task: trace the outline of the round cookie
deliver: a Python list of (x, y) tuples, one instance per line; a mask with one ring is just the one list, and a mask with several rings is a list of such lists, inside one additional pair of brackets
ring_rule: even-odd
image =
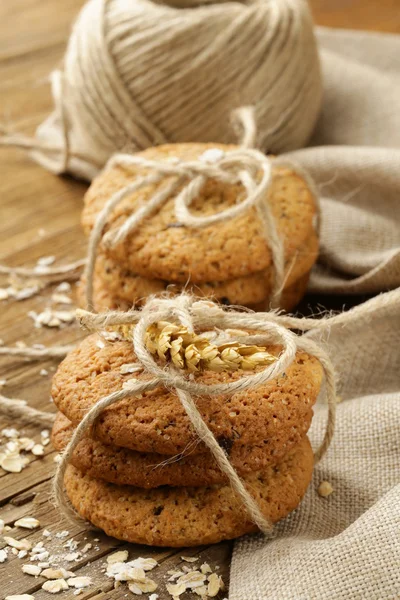
[[(295, 360), (285, 373), (278, 378), (256, 388), (226, 396), (200, 397), (196, 399), (197, 406), (206, 423), (222, 446), (228, 448), (238, 445), (255, 445), (261, 441), (268, 439), (277, 452), (288, 443), (295, 443), (302, 438), (308, 429), (312, 411), (321, 385), (322, 369), (318, 360), (303, 352), (298, 352)], [(101, 413), (93, 430), (92, 437), (105, 443), (140, 451), (172, 455), (190, 450), (194, 454), (206, 451), (203, 444), (196, 444), (197, 437), (187, 416), (175, 392), (161, 386), (136, 397), (128, 397), (107, 408)], [(76, 425), (88, 410), (101, 398), (121, 389), (125, 381), (133, 377), (129, 374), (121, 374), (122, 365), (137, 362), (132, 343), (125, 341), (99, 344), (100, 337), (95, 333), (82, 341), (61, 363), (53, 379), (52, 394), (56, 407)], [(224, 383), (237, 380), (244, 374), (240, 371), (218, 373), (207, 370), (194, 375), (195, 379), (204, 384)], [(146, 380), (149, 376), (143, 373), (135, 373), (135, 379)], [(269, 351), (276, 353), (280, 350), (276, 347), (269, 347)]]
[[(257, 531), (257, 527), (247, 518), (242, 502), (234, 493), (229, 485), (197, 488), (185, 487), (165, 487), (149, 490), (131, 486), (119, 486), (91, 478), (69, 464), (65, 477), (65, 487), (72, 504), (80, 515), (113, 537), (130, 542), (158, 546), (182, 547), (208, 544), (238, 537), (244, 534)], [(308, 439), (304, 438), (278, 465), (248, 475), (244, 479), (247, 488), (258, 503), (265, 517), (275, 522), (283, 518), (298, 506), (311, 480), (313, 468), (313, 453)]]
[[(179, 455), (169, 458), (164, 455), (152, 453), (142, 453), (120, 447), (105, 444), (87, 437), (79, 442), (70, 462), (82, 472), (95, 479), (100, 479), (117, 484), (138, 486), (146, 489), (165, 485), (174, 486), (190, 486), (194, 487), (225, 483), (227, 479), (210, 453)], [(265, 440), (256, 446), (234, 446), (228, 454), (230, 461), (241, 476), (277, 463), (294, 444), (289, 443), (278, 452), (271, 445), (270, 440)], [(62, 451), (70, 441), (74, 428), (72, 424), (63, 414), (58, 412), (52, 432), (52, 443), (56, 450)]]
[[(242, 305), (250, 307), (261, 306), (268, 309), (268, 300), (271, 295), (273, 283), (273, 274), (271, 270), (253, 274), (226, 281), (206, 282), (193, 284), (189, 281), (183, 284), (157, 279), (149, 279), (133, 273), (111, 258), (102, 253), (97, 257), (94, 275), (94, 299), (97, 310), (111, 308), (112, 304), (133, 305), (140, 305), (150, 295), (162, 292), (167, 290), (173, 293), (179, 293), (183, 290), (189, 290), (199, 297), (210, 297), (224, 304)], [(287, 265), (287, 276), (280, 304), (281, 308), (289, 311), (297, 303), (297, 299), (302, 297), (307, 286), (310, 270), (315, 261), (318, 254), (318, 237), (313, 233), (305, 245), (297, 251), (291, 263)], [(82, 305), (85, 305), (84, 291), (85, 280), (82, 278), (82, 287), (80, 295)], [(101, 301), (104, 297), (110, 299), (102, 306)]]
[[(112, 248), (105, 249), (100, 243), (100, 250), (133, 273), (149, 279), (158, 279), (185, 284), (189, 279), (193, 284), (230, 280), (271, 269), (272, 262), (271, 253), (264, 236), (261, 223), (256, 209), (252, 208), (236, 218), (201, 228), (190, 228), (181, 226), (175, 220), (174, 197), (169, 199), (161, 209), (143, 221), (140, 227), (123, 242)], [(316, 217), (316, 207), (315, 200), (305, 181), (289, 167), (274, 165), (271, 186), (265, 201), (269, 203), (277, 224), (278, 232), (283, 239), (286, 261), (290, 262), (298, 249), (305, 245), (313, 231)], [(82, 222), (85, 232), (89, 234), (99, 213), (111, 195), (149, 171), (129, 166), (114, 166), (103, 171), (94, 181), (86, 194)], [(207, 180), (200, 195), (192, 202), (191, 209), (194, 215), (203, 216), (214, 214), (237, 204), (244, 193), (242, 186), (228, 184), (215, 180)], [(227, 152), (239, 149), (235, 146), (196, 143), (192, 144), (170, 144), (148, 149), (137, 154), (151, 160), (166, 161), (176, 158), (188, 161), (198, 159), (208, 149), (217, 148)], [(149, 185), (126, 197), (111, 214), (105, 230), (121, 226), (130, 214), (149, 199), (160, 186), (166, 185), (167, 178), (159, 184)]]

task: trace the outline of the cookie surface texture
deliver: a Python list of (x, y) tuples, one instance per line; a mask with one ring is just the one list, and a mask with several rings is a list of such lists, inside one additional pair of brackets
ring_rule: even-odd
[[(141, 306), (148, 296), (166, 291), (177, 294), (183, 291), (188, 291), (200, 297), (208, 297), (227, 305), (231, 304), (246, 306), (250, 308), (268, 310), (273, 286), (273, 272), (269, 270), (225, 281), (193, 283), (189, 281), (183, 284), (157, 279), (150, 279), (134, 274), (122, 266), (114, 259), (101, 254), (97, 257), (94, 275), (94, 303), (96, 310), (115, 309), (119, 308), (125, 310), (134, 306)], [(304, 248), (299, 248), (291, 263), (287, 265), (287, 275), (280, 302), (280, 307), (287, 311), (291, 310), (303, 296), (307, 287), (310, 270), (316, 259), (318, 252), (318, 237), (313, 233)], [(81, 306), (85, 307), (85, 281), (84, 276), (81, 281), (79, 293), (79, 302)]]
[[(193, 284), (228, 281), (273, 269), (271, 252), (265, 239), (257, 210), (252, 208), (236, 218), (200, 228), (181, 227), (175, 216), (174, 197), (171, 197), (160, 210), (144, 220), (138, 229), (123, 242), (109, 249), (100, 244), (99, 250), (132, 273), (151, 280), (163, 280), (185, 284), (189, 281)], [(272, 182), (265, 201), (269, 203), (276, 222), (278, 233), (282, 236), (286, 262), (291, 263), (299, 249), (304, 248), (314, 232), (316, 213), (315, 199), (303, 178), (288, 167), (275, 165), (272, 170)], [(85, 232), (89, 234), (99, 213), (109, 198), (136, 178), (148, 173), (144, 168), (115, 166), (102, 172), (95, 180), (86, 194), (82, 222)], [(233, 185), (209, 179), (191, 206), (192, 213), (197, 216), (207, 216), (234, 206), (245, 195), (241, 184)], [(137, 154), (147, 159), (161, 161), (180, 159), (187, 161), (198, 159), (207, 149), (217, 148), (229, 153), (238, 147), (215, 144), (171, 144), (148, 149)], [(159, 188), (168, 182), (165, 178), (161, 183), (147, 186), (130, 195), (112, 212), (106, 230), (121, 226), (130, 214), (149, 199)]]
[[(80, 515), (110, 535), (125, 541), (149, 545), (177, 547), (203, 545), (237, 537), (257, 530), (253, 523), (247, 519), (241, 502), (235, 495), (229, 485), (198, 488), (184, 487), (179, 488), (165, 487), (149, 490), (128, 486), (119, 486), (91, 478), (69, 464), (65, 477), (66, 491), (73, 505)], [(279, 464), (245, 477), (244, 482), (259, 505), (264, 515), (273, 522), (280, 520), (297, 507), (305, 493), (312, 476), (313, 464), (313, 453), (308, 439), (304, 438)]]
[[(227, 479), (210, 453), (192, 454), (185, 456), (178, 455), (171, 457), (154, 453), (142, 453), (116, 446), (109, 445), (90, 438), (84, 438), (78, 445), (71, 459), (71, 463), (82, 472), (93, 478), (102, 480), (117, 484), (137, 486), (148, 489), (165, 485), (174, 486), (190, 486), (195, 487), (227, 483)], [(229, 453), (229, 460), (240, 475), (245, 475), (277, 463), (282, 457), (282, 451), (279, 455), (271, 445), (270, 440), (265, 440), (256, 446), (234, 446)], [(58, 412), (52, 433), (52, 443), (56, 450), (62, 451), (70, 440), (74, 429), (72, 423), (62, 414)]]
[[(251, 446), (268, 439), (271, 447), (280, 454), (299, 441), (307, 431), (312, 417), (312, 407), (318, 397), (322, 376), (322, 370), (319, 361), (303, 352), (298, 352), (292, 365), (278, 378), (256, 388), (226, 396), (200, 397), (196, 399), (197, 406), (207, 425), (214, 434), (222, 447), (229, 450), (237, 446)], [(198, 440), (190, 422), (175, 392), (161, 386), (136, 397), (128, 397), (105, 409), (99, 417), (93, 432), (93, 437), (105, 443), (140, 451), (171, 455), (188, 451), (194, 454), (203, 452), (207, 449)], [(53, 400), (60, 411), (75, 425), (98, 400), (122, 388), (125, 381), (132, 378), (131, 374), (121, 374), (121, 366), (138, 362), (131, 343), (127, 341), (105, 342), (95, 333), (82, 341), (61, 363), (53, 379), (52, 392)], [(206, 384), (233, 382), (248, 372), (237, 371), (220, 373), (205, 371), (195, 375), (196, 381)], [(141, 380), (150, 378), (145, 373), (135, 373), (135, 378)], [(266, 349), (276, 353), (280, 350), (272, 347)]]

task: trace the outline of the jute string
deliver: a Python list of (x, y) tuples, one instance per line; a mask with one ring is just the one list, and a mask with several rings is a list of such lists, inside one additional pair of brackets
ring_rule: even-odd
[(31, 425), (36, 424), (47, 427), (51, 427), (54, 423), (55, 415), (51, 413), (38, 410), (27, 405), (26, 401), (21, 399), (10, 399), (0, 393), (0, 413), (4, 414), (11, 419), (18, 422)]
[(67, 171), (91, 180), (114, 153), (128, 150), (134, 152), (167, 142), (212, 141), (231, 143), (234, 137), (225, 116), (241, 106), (253, 104), (259, 128), (247, 141), (265, 151), (279, 153), (304, 146), (312, 131), (319, 112), (322, 95), (321, 77), (311, 15), (306, 0), (264, 0), (240, 1), (227, 4), (222, 0), (206, 1), (178, 0), (127, 2), (123, 0), (90, 0), (83, 8), (72, 31), (62, 68), (52, 75), (52, 91), (56, 110), (39, 128), (34, 139), (12, 133), (0, 139), (0, 145), (13, 145), (32, 150), (34, 158), (46, 168), (58, 173)]
[[(325, 351), (312, 340), (298, 336), (277, 322), (278, 315), (270, 319), (270, 313), (245, 313), (234, 311), (226, 311), (209, 301), (199, 301), (185, 294), (170, 299), (150, 298), (141, 311), (132, 310), (125, 313), (111, 312), (100, 315), (86, 311), (77, 311), (82, 325), (91, 331), (100, 331), (111, 325), (134, 323), (133, 347), (138, 362), (152, 378), (147, 381), (133, 381), (129, 387), (113, 393), (99, 400), (86, 414), (76, 429), (58, 464), (53, 487), (55, 501), (67, 518), (76, 521), (77, 517), (65, 496), (63, 480), (67, 466), (78, 443), (91, 432), (96, 420), (104, 409), (125, 398), (134, 396), (161, 386), (174, 389), (199, 438), (207, 445), (222, 471), (226, 474), (233, 489), (244, 505), (250, 518), (263, 533), (270, 534), (272, 525), (264, 516), (257, 504), (234, 469), (212, 432), (208, 428), (196, 406), (194, 398), (203, 395), (228, 395), (262, 385), (283, 373), (293, 361), (298, 349), (308, 352), (319, 360), (325, 373), (328, 417), (324, 439), (314, 455), (316, 463), (320, 460), (328, 448), (334, 432), (336, 400), (335, 379), (332, 365)], [(280, 344), (282, 350), (277, 361), (252, 375), (245, 375), (235, 382), (206, 385), (186, 378), (183, 371), (159, 365), (145, 345), (145, 333), (150, 325), (165, 320), (177, 321), (193, 330), (238, 329), (257, 331), (256, 335), (244, 335), (239, 338), (241, 342)]]
[(83, 268), (86, 263), (86, 259), (80, 259), (74, 262), (65, 265), (55, 266), (37, 266), (33, 268), (19, 267), (11, 267), (4, 265), (0, 265), (0, 274), (14, 276), (23, 278), (40, 279), (46, 279), (48, 283), (54, 283), (68, 279), (78, 278)]

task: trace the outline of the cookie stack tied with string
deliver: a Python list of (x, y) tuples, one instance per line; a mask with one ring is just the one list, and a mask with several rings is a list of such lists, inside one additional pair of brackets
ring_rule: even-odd
[(115, 155), (101, 174), (95, 179), (86, 195), (82, 221), (85, 232), (89, 237), (89, 263), (81, 288), (81, 304), (98, 310), (119, 308), (125, 310), (142, 304), (149, 295), (166, 291), (177, 293), (187, 289), (198, 296), (210, 297), (226, 304), (240, 305), (259, 310), (267, 310), (271, 305), (290, 310), (297, 304), (305, 293), (311, 269), (318, 255), (318, 203), (310, 181), (297, 167), (266, 156), (257, 150), (232, 145), (189, 143), (159, 146), (133, 155), (123, 154)]
[[(254, 314), (225, 310), (212, 302), (181, 295), (169, 299), (151, 298), (140, 311), (96, 313), (78, 311), (82, 324), (92, 332), (61, 364), (54, 378), (52, 394), (59, 411), (52, 433), (53, 445), (59, 450), (65, 450), (55, 478), (55, 497), (65, 514), (73, 514), (63, 492), (64, 484), (70, 502), (79, 515), (118, 539), (151, 545), (179, 547), (212, 543), (260, 530), (270, 532), (272, 525), (297, 507), (310, 482), (315, 459), (319, 460), (327, 448), (333, 433), (334, 381), (330, 364), (323, 351), (305, 336), (297, 336), (279, 322), (286, 317), (270, 313)], [(321, 447), (314, 455), (307, 434), (324, 371), (330, 411), (327, 430)]]

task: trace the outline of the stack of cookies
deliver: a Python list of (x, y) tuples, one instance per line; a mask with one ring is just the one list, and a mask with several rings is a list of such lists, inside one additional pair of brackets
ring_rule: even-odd
[[(234, 538), (257, 530), (206, 446), (198, 439), (175, 391), (161, 386), (150, 391), (118, 401), (103, 411), (87, 437), (79, 441), (65, 475), (66, 492), (72, 504), (80, 515), (109, 534), (122, 540), (150, 545), (179, 547), (206, 544)], [(322, 370), (318, 360), (299, 350), (293, 363), (281, 376), (258, 387), (226, 396), (203, 396), (196, 398), (196, 404), (205, 422), (214, 435), (266, 518), (275, 523), (297, 507), (311, 479), (313, 467), (313, 455), (307, 435), (322, 377)], [(59, 450), (65, 448), (76, 426), (91, 407), (102, 398), (129, 385), (129, 379), (144, 380), (151, 378), (139, 365), (130, 340), (124, 339), (109, 341), (97, 333), (89, 336), (61, 362), (53, 381), (52, 396), (59, 411), (52, 433), (53, 445)], [(192, 366), (190, 379), (205, 384), (230, 383), (244, 376), (248, 368), (258, 371), (266, 355), (273, 361), (280, 351), (278, 346), (264, 348), (246, 347), (243, 360), (237, 369), (210, 366), (201, 368)], [(164, 344), (160, 362), (166, 357)]]
[[(185, 288), (199, 296), (211, 297), (225, 304), (243, 305), (256, 310), (268, 309), (274, 282), (274, 271), (271, 252), (255, 207), (237, 217), (200, 228), (184, 227), (176, 218), (174, 204), (179, 188), (161, 208), (148, 217), (121, 243), (113, 247), (100, 243), (94, 274), (94, 306), (96, 310), (111, 308), (127, 309), (139, 304), (150, 295), (168, 290), (176, 294)], [(317, 211), (315, 199), (304, 179), (291, 168), (275, 165), (272, 170), (272, 182), (264, 202), (269, 204), (276, 223), (277, 231), (283, 241), (286, 270), (280, 308), (290, 310), (299, 302), (306, 290), (310, 271), (318, 256)], [(132, 166), (114, 165), (101, 173), (95, 180), (86, 194), (82, 222), (85, 233), (89, 235), (99, 214), (111, 196), (144, 175), (151, 174), (150, 170)], [(242, 201), (245, 194), (243, 186), (210, 179), (205, 184), (189, 210), (196, 216), (207, 216), (226, 210)], [(165, 162), (202, 160), (207, 152), (230, 152), (239, 148), (232, 146), (194, 143), (166, 145), (148, 149), (136, 155), (149, 160)], [(166, 178), (159, 183), (146, 186), (127, 196), (110, 215), (105, 232), (122, 226), (130, 215), (147, 202), (166, 182)], [(81, 305), (85, 305), (83, 284), (81, 290)]]

